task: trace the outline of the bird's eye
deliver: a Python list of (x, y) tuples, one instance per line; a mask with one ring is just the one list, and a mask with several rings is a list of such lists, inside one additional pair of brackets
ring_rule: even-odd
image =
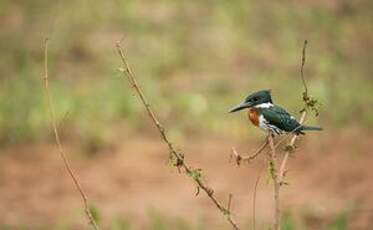
[(257, 100), (258, 102), (258, 98), (255, 97), (255, 98), (252, 99), (256, 102)]

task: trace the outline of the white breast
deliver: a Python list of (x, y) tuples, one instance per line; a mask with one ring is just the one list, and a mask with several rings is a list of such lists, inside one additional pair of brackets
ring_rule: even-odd
[(267, 122), (262, 114), (261, 116), (260, 114), (259, 119), (259, 127), (265, 131), (268, 131), (268, 127)]

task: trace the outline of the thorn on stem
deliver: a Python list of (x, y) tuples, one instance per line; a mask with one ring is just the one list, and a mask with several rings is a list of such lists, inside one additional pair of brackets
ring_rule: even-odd
[(229, 196), (227, 208), (228, 212), (232, 211), (231, 210), (231, 205), (233, 196), (230, 192)]
[(200, 187), (198, 185), (196, 188), (195, 196), (198, 196), (200, 192)]
[(242, 156), (239, 154), (238, 153), (234, 147), (232, 147), (232, 155), (231, 153), (230, 158), (231, 160), (233, 156), (234, 157), (236, 165), (239, 166), (240, 166), (242, 160)]

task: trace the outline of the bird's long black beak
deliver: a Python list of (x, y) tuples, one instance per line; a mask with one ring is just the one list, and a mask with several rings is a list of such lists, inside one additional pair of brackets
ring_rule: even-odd
[(246, 108), (249, 108), (253, 106), (252, 103), (248, 102), (243, 102), (233, 107), (229, 112), (230, 113), (236, 112)]

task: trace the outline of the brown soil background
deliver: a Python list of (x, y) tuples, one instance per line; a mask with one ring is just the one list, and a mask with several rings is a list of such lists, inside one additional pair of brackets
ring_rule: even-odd
[[(149, 225), (149, 210), (155, 210), (166, 218), (180, 218), (195, 223), (202, 219), (212, 229), (229, 229), (222, 216), (202, 192), (196, 198), (195, 187), (190, 179), (173, 168), (167, 162), (167, 151), (160, 141), (154, 138), (145, 139), (139, 137), (123, 141), (115, 150), (101, 153), (93, 158), (86, 159), (79, 154), (78, 149), (69, 145), (67, 149), (71, 163), (90, 199), (100, 211), (103, 226), (108, 225), (114, 215), (128, 218), (139, 229), (147, 229)], [(369, 229), (373, 224), (373, 182), (371, 178), (371, 165), (373, 158), (371, 151), (372, 136), (356, 137), (352, 131), (347, 135), (341, 135), (327, 139), (313, 135), (307, 135), (298, 142), (299, 149), (289, 161), (288, 186), (282, 189), (282, 209), (298, 217), (302, 215), (310, 229), (321, 229), (331, 218), (344, 210), (348, 210), (349, 226), (353, 229)], [(65, 219), (69, 219), (77, 229), (86, 228), (81, 200), (65, 170), (54, 145), (25, 145), (2, 150), (0, 157), (0, 222), (12, 226), (52, 226)], [(259, 159), (255, 162), (237, 167), (229, 159), (231, 146), (236, 146), (240, 151), (253, 150), (260, 142), (238, 143), (217, 138), (194, 140), (186, 146), (178, 146), (185, 153), (187, 162), (195, 168), (202, 168), (206, 180), (220, 199), (227, 201), (229, 192), (233, 194), (232, 208), (236, 218), (241, 224), (249, 226), (252, 220), (252, 202), (255, 181), (264, 161)], [(265, 226), (271, 221), (272, 189), (268, 176), (263, 171), (257, 193), (257, 226)]]

